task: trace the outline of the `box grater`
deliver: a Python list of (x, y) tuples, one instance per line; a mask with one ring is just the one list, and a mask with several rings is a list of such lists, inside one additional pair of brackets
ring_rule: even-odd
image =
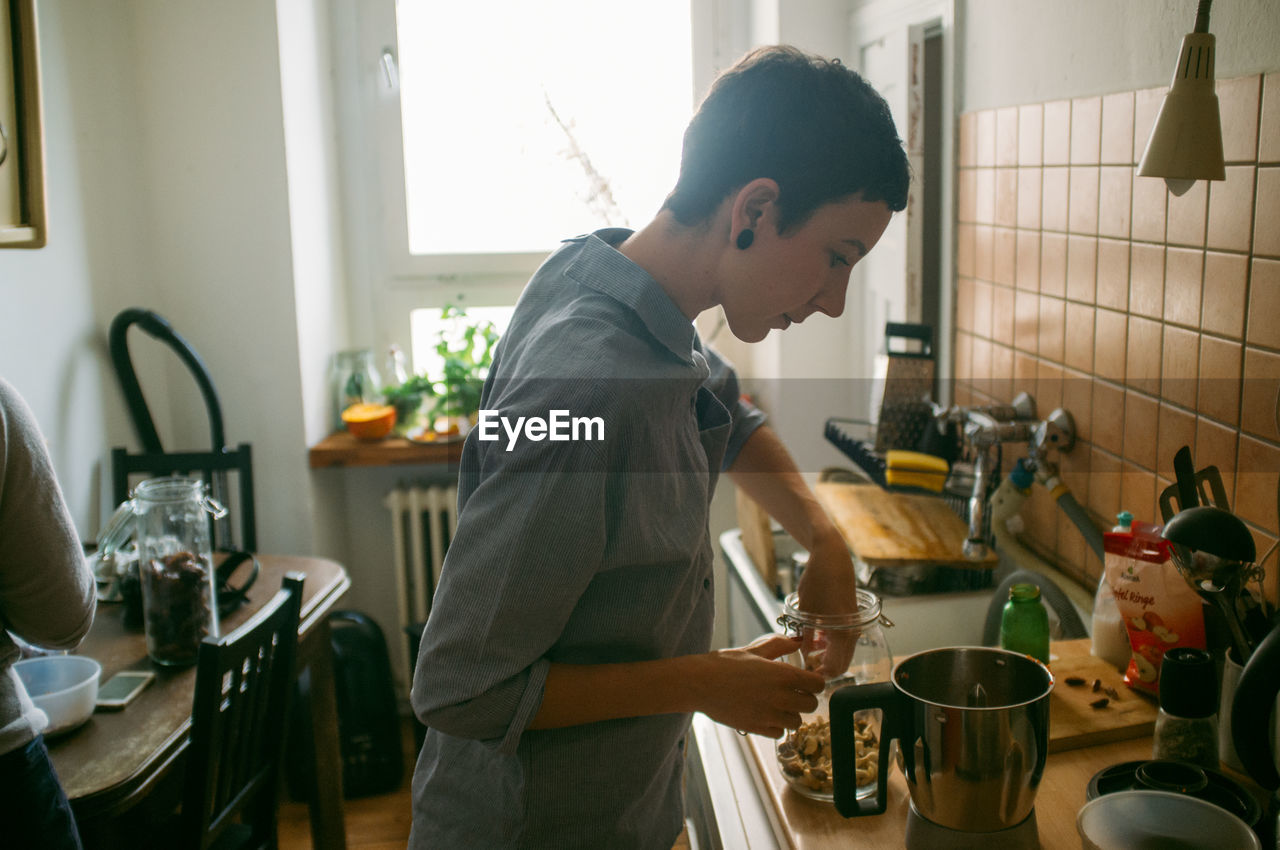
[[(893, 449), (916, 450), (932, 421), (932, 397), (934, 388), (935, 362), (932, 350), (932, 327), (924, 324), (890, 322), (885, 325), (885, 344), (887, 363), (882, 402), (877, 427), (875, 448), (878, 453)], [(893, 341), (898, 339), (919, 342), (919, 351), (894, 351)]]

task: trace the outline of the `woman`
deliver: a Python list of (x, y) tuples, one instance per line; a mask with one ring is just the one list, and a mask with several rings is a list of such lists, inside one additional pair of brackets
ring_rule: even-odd
[[(446, 558), (415, 672), (412, 705), (429, 730), (414, 774), (413, 846), (669, 848), (682, 828), (681, 777), (690, 712), (699, 711), (738, 730), (777, 737), (814, 707), (825, 677), (775, 660), (799, 648), (792, 639), (771, 636), (744, 648), (709, 652), (714, 607), (708, 505), (722, 468), (811, 552), (799, 589), (804, 608), (832, 613), (857, 607), (849, 550), (759, 412), (741, 400), (734, 371), (698, 338), (692, 322), (701, 311), (720, 306), (734, 335), (751, 343), (818, 313), (841, 315), (850, 267), (875, 246), (894, 212), (905, 207), (910, 168), (884, 101), (852, 70), (787, 47), (756, 50), (718, 79), (685, 132), (680, 178), (653, 222), (635, 233), (613, 228), (568, 241), (533, 275), (498, 350), (480, 405), (505, 423), (499, 440), (490, 428), (469, 434), (460, 466), (458, 528)], [(559, 420), (601, 424), (597, 430), (529, 425)], [(840, 669), (852, 646), (827, 649), (831, 668)]]
[(0, 786), (0, 828), (14, 847), (38, 847), (53, 850), (81, 847), (73, 814), (49, 759), (41, 733), (49, 719), (35, 707), (12, 666), (21, 654), (10, 633), (32, 644), (51, 649), (73, 649), (90, 629), (96, 604), (94, 582), (34, 417), (16, 390), (0, 378), (0, 623)]

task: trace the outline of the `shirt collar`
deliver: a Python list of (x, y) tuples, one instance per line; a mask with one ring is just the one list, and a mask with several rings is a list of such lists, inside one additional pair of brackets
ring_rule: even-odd
[(567, 276), (624, 304), (636, 314), (655, 338), (684, 362), (697, 366), (694, 354), (695, 331), (693, 323), (685, 316), (651, 275), (614, 248), (634, 232), (624, 228), (606, 228), (568, 241), (580, 243), (582, 249), (566, 271)]

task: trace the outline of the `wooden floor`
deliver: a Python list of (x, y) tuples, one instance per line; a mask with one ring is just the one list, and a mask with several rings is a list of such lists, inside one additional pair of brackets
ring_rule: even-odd
[[(414, 749), (414, 734), (411, 722), (406, 718), (403, 722), (401, 740), (405, 743), (404, 775), (400, 788), (392, 793), (344, 801), (347, 847), (353, 850), (403, 850), (408, 842), (411, 823), (411, 778), (417, 755)], [(278, 850), (311, 850), (311, 838), (307, 804), (285, 800), (280, 807), (278, 825)], [(682, 833), (672, 850), (690, 850), (687, 835)]]

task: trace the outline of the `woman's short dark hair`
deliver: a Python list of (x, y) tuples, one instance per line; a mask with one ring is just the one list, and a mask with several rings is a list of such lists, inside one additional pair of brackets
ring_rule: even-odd
[(779, 184), (780, 231), (801, 225), (819, 206), (857, 194), (865, 201), (884, 201), (892, 212), (905, 209), (911, 170), (886, 101), (860, 75), (835, 60), (826, 60), (788, 46), (770, 46), (749, 53), (716, 80), (685, 131), (680, 172), (676, 187), (663, 203), (683, 225), (692, 225), (709, 219), (728, 195), (757, 178), (771, 178)]

